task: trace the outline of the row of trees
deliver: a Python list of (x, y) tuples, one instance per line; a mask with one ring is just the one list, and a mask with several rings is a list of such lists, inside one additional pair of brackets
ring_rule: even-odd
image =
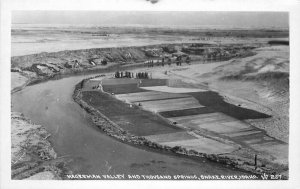
[(134, 74), (133, 72), (124, 71), (126, 72), (118, 71), (116, 71), (118, 72), (115, 72), (115, 78), (135, 78), (144, 79), (148, 79), (150, 75), (148, 72), (139, 72)]
[(120, 71), (116, 71), (118, 72), (115, 72), (115, 78), (134, 78), (134, 73), (126, 71), (124, 72)]
[(136, 74), (136, 78), (143, 79), (149, 79), (149, 73), (147, 72), (139, 72), (137, 73)]

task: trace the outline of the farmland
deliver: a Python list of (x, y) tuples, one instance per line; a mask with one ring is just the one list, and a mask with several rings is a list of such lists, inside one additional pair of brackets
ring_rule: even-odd
[[(270, 163), (273, 164), (287, 164), (287, 151), (286, 144), (278, 140), (267, 135), (265, 131), (252, 126), (244, 121), (250, 119), (266, 119), (272, 116), (260, 112), (228, 103), (218, 93), (205, 89), (205, 87), (195, 88), (184, 88), (184, 82), (176, 82), (164, 79), (118, 79), (104, 78), (97, 81), (85, 81), (83, 88), (83, 100), (87, 102), (93, 107), (95, 107), (123, 129), (135, 135), (144, 137), (149, 140), (164, 146), (173, 147), (179, 146), (187, 150), (192, 150), (203, 153), (212, 154), (231, 154), (238, 158), (249, 158), (255, 154), (259, 154), (261, 157), (262, 164)], [(102, 91), (98, 89), (93, 89), (91, 83), (95, 86), (101, 86)], [(176, 87), (172, 87), (176, 83), (181, 83), (178, 92)], [(179, 90), (186, 91), (180, 93)], [(247, 150), (246, 156), (244, 151)], [(163, 93), (161, 89), (165, 89)]]

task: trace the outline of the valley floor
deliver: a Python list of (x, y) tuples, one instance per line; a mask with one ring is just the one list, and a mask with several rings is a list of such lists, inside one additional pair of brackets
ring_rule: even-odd
[[(139, 88), (135, 89), (131, 82), (126, 88), (126, 81), (116, 88), (116, 84), (102, 83), (103, 90), (112, 94), (118, 99), (132, 105), (139, 106), (143, 109), (154, 113), (158, 113), (181, 128), (191, 132), (165, 130), (160, 133), (151, 132), (135, 133), (157, 143), (173, 147), (180, 146), (190, 150), (211, 154), (224, 154), (228, 157), (236, 158), (244, 162), (251, 162), (254, 154), (258, 154), (261, 161), (259, 166), (273, 169), (286, 176), (288, 175), (288, 168), (289, 108), (289, 84), (288, 79), (289, 66), (288, 47), (272, 46), (272, 47), (256, 49), (257, 55), (245, 58), (239, 58), (223, 62), (203, 64), (202, 62), (195, 62), (191, 65), (155, 67), (151, 68), (140, 68), (132, 71), (150, 73), (152, 79), (168, 79), (168, 83), (153, 84), (141, 83)], [(117, 119), (117, 124), (129, 123), (124, 130), (131, 130), (135, 127), (129, 124), (131, 120), (125, 116)], [(209, 91), (213, 91), (221, 95), (222, 102), (214, 102), (220, 105), (212, 105), (209, 101), (213, 102), (213, 93), (205, 95)], [(85, 97), (90, 99), (90, 104), (94, 106), (93, 100), (98, 99), (96, 92), (95, 96)], [(232, 111), (238, 108), (236, 116)], [(229, 103), (227, 108), (220, 106)], [(248, 112), (242, 113), (246, 108)], [(102, 107), (99, 103), (95, 106)], [(213, 136), (213, 140), (207, 139)], [(125, 89), (119, 90), (121, 86)], [(109, 110), (102, 112), (105, 114)], [(215, 110), (210, 111), (211, 107)]]

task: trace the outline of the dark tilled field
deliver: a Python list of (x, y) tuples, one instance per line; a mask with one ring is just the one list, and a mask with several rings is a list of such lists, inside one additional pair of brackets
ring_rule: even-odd
[(136, 84), (140, 81), (137, 79), (126, 78), (122, 78), (116, 79), (113, 78), (109, 79), (103, 79), (102, 81), (102, 85), (115, 85), (130, 84)]
[(159, 86), (163, 86), (168, 85), (168, 80), (164, 79), (140, 79), (140, 81), (141, 81), (139, 85), (140, 87)]
[(117, 94), (125, 94), (130, 93), (143, 92), (147, 90), (143, 89), (142, 89), (138, 87), (136, 83), (132, 83), (134, 84), (122, 84), (117, 86), (115, 85), (102, 85), (105, 92)]
[(100, 111), (114, 122), (115, 122), (120, 126), (131, 133), (136, 135), (143, 136), (156, 134), (160, 134), (176, 132), (183, 130), (169, 124), (162, 119), (158, 116), (149, 112), (140, 109), (134, 106), (132, 107), (128, 104), (122, 102), (114, 98), (107, 94), (97, 91), (87, 91), (82, 93), (83, 95), (83, 100)]
[(216, 112), (221, 112), (227, 115), (235, 118), (240, 120), (249, 119), (253, 119), (268, 118), (272, 116), (263, 113), (233, 105), (226, 102), (223, 99), (218, 93), (211, 91), (205, 91), (207, 92), (187, 93), (192, 96), (198, 100), (200, 104), (205, 106)]
[(153, 86), (158, 86), (167, 85), (168, 81), (165, 79), (142, 79), (124, 78), (112, 78), (110, 79), (106, 79), (102, 80), (102, 85), (114, 85), (131, 84), (135, 84), (140, 83), (141, 88), (142, 87)]
[(164, 117), (168, 118), (175, 117), (186, 116), (204, 114), (212, 113), (216, 112), (220, 112), (240, 120), (249, 119), (255, 119), (266, 118), (270, 117), (269, 115), (252, 110), (236, 106), (225, 102), (222, 97), (218, 93), (210, 91), (205, 91), (207, 92), (187, 93), (197, 99), (201, 105), (204, 105), (205, 107), (198, 108), (194, 108), (179, 110), (168, 111), (160, 112), (159, 114)]
[(139, 87), (156, 86), (160, 86), (165, 85), (167, 84), (167, 80), (163, 79), (131, 79), (124, 78), (120, 79), (107, 79), (102, 81), (103, 90), (108, 93), (121, 94), (131, 93), (147, 91), (138, 87), (141, 86)]

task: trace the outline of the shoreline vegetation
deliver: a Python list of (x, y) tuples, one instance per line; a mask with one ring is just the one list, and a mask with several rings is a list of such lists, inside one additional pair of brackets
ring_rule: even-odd
[[(173, 49), (178, 46), (183, 47), (188, 44), (188, 52), (195, 50), (192, 44), (196, 44), (196, 48), (203, 48), (197, 46), (197, 43), (190, 43), (186, 44), (171, 44), (155, 45), (139, 47), (110, 48), (98, 49), (89, 49), (70, 51), (64, 51), (52, 53), (43, 53), (14, 57), (11, 58), (12, 64), (11, 72), (15, 72), (28, 79), (21, 85), (12, 87), (11, 94), (20, 91), (25, 87), (49, 80), (54, 80), (72, 76), (96, 73), (105, 73), (117, 70), (121, 71), (130, 69), (141, 68), (147, 66), (145, 62), (149, 60), (155, 60), (154, 65), (160, 64), (159, 58), (162, 54), (166, 53), (170, 55), (174, 53)], [(191, 150), (187, 150), (180, 147), (167, 147), (150, 141), (142, 137), (132, 135), (111, 121), (103, 114), (89, 105), (81, 99), (81, 92), (80, 88), (81, 82), (75, 86), (73, 99), (92, 116), (93, 121), (104, 133), (121, 141), (135, 145), (144, 146), (189, 157), (196, 158), (200, 157), (253, 173), (259, 175), (263, 173), (272, 174), (276, 173), (272, 169), (261, 167), (257, 169), (252, 162), (232, 158), (225, 155), (204, 154)], [(56, 162), (56, 155), (47, 160), (35, 160), (39, 163), (32, 163), (25, 162), (19, 167), (12, 164), (12, 179), (22, 179), (37, 173), (41, 170), (52, 171), (57, 172), (52, 179), (63, 179), (59, 176), (63, 172), (68, 172), (61, 160)], [(191, 56), (191, 61), (199, 61), (206, 63), (222, 61), (237, 57), (246, 57), (255, 55), (251, 50), (258, 47), (262, 47), (266, 44), (255, 44), (249, 47), (249, 44), (245, 46), (241, 45), (237, 45), (240, 51), (235, 52), (236, 56), (221, 56), (222, 52), (218, 52), (208, 57), (204, 58), (196, 53)], [(22, 116), (16, 118), (12, 115), (12, 119), (19, 119), (23, 120), (27, 123), (31, 122)], [(17, 177), (23, 170), (29, 170), (28, 174), (24, 172), (24, 175)], [(103, 65), (103, 59), (108, 60), (108, 65)], [(55, 162), (54, 164), (46, 163), (48, 167), (45, 168), (44, 162)], [(95, 57), (90, 57), (92, 53), (98, 55)], [(163, 49), (157, 51), (156, 48)], [(283, 179), (288, 179), (284, 175)], [(81, 55), (85, 58), (80, 57)]]

